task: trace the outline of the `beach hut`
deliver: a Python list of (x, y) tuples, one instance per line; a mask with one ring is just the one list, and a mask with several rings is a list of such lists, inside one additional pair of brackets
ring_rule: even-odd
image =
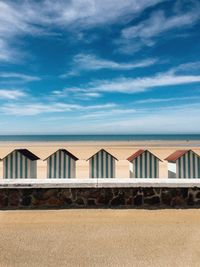
[(193, 151), (191, 150), (177, 150), (166, 158), (165, 160), (169, 161), (168, 162), (168, 177), (171, 178), (200, 178), (200, 156)]
[(64, 149), (59, 149), (48, 157), (48, 158), (44, 159), (47, 161), (47, 178), (75, 178), (76, 174), (76, 161), (79, 159), (76, 157), (68, 151)]
[(25, 178), (36, 178), (37, 176), (37, 161), (39, 158), (27, 149), (16, 149), (10, 153), (5, 157), (1, 160), (3, 160), (3, 177), (8, 179)]
[(102, 149), (88, 159), (89, 163), (89, 176), (92, 178), (114, 178), (115, 176), (115, 164), (117, 159), (117, 161), (119, 160), (105, 150), (103, 149)]
[(158, 178), (159, 176), (159, 161), (161, 161), (160, 159), (149, 151), (140, 149), (128, 158), (127, 159), (129, 162), (130, 178)]

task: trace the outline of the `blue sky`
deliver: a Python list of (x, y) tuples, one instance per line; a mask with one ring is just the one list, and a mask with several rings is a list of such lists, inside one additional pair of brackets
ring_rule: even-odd
[(0, 1), (0, 134), (30, 134), (47, 133), (74, 134), (113, 133), (117, 134), (174, 133), (200, 132), (200, 0), (117, 0), (82, 0), (10, 1)]

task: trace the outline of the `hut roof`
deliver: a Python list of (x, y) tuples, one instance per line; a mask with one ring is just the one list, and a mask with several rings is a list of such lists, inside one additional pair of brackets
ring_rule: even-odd
[(174, 152), (166, 158), (165, 159), (166, 161), (171, 162), (176, 162), (177, 158), (178, 159), (190, 151), (191, 151), (199, 157), (200, 157), (200, 156), (193, 151), (191, 150), (178, 150)]
[(65, 149), (59, 149), (50, 155), (45, 159), (44, 160), (44, 161), (48, 159), (48, 158), (54, 154), (59, 151), (61, 151), (66, 154), (70, 157), (74, 159), (75, 161), (79, 159), (67, 150)]
[(102, 151), (106, 152), (108, 154), (116, 160), (118, 161), (118, 159), (104, 149), (101, 149), (93, 155), (86, 160), (88, 161), (89, 160), (97, 154)]
[(145, 152), (147, 151), (157, 158), (158, 160), (163, 161), (160, 159), (155, 155), (148, 150), (141, 149), (137, 151), (129, 157), (126, 159), (131, 162), (135, 159), (141, 155)]
[(3, 159), (10, 155), (11, 154), (15, 151), (19, 152), (20, 153), (24, 156), (28, 158), (33, 161), (36, 160), (40, 159), (40, 158), (27, 149), (16, 149), (14, 150), (5, 156)]

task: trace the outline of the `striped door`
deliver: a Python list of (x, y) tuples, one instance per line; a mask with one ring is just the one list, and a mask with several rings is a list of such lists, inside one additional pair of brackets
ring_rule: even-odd
[(89, 174), (91, 178), (114, 178), (115, 176), (115, 158), (113, 157), (105, 151), (100, 151), (89, 160), (90, 172)]
[(133, 160), (132, 164), (132, 169), (130, 172), (130, 177), (133, 178), (158, 178), (159, 176), (159, 160), (153, 155), (147, 151), (145, 151), (145, 152)]
[(47, 178), (75, 178), (75, 160), (70, 157), (65, 153), (62, 151), (57, 151), (57, 152), (50, 156), (47, 160)]
[(199, 157), (194, 153), (191, 151), (189, 151), (181, 157), (176, 161), (177, 173), (177, 178), (200, 178), (200, 157)]
[(20, 153), (16, 151), (14, 151), (14, 152), (8, 155), (3, 161), (3, 166), (4, 178), (14, 179), (19, 178), (36, 178), (36, 163), (32, 161)]

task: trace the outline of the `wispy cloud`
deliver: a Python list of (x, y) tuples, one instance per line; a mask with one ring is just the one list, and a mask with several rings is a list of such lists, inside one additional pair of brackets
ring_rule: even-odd
[(32, 103), (28, 104), (24, 103), (10, 103), (1, 105), (0, 109), (0, 113), (1, 112), (7, 115), (8, 115), (31, 116), (48, 113), (61, 113), (77, 111), (86, 111), (102, 109), (108, 109), (116, 107), (116, 104), (110, 103), (108, 103), (100, 105), (90, 105), (86, 106), (73, 104), (59, 103), (60, 102), (56, 103)]
[(188, 96), (186, 97), (177, 97), (161, 98), (150, 98), (134, 101), (134, 104), (150, 104), (166, 102), (168, 103), (180, 101), (189, 101), (194, 100), (198, 101), (200, 100), (200, 96)]
[(153, 76), (137, 78), (119, 78), (111, 80), (100, 80), (94, 81), (82, 87), (67, 88), (60, 91), (56, 91), (57, 96), (66, 94), (70, 92), (73, 93), (91, 93), (95, 92), (114, 93), (112, 92), (119, 93), (126, 93), (130, 94), (135, 93), (144, 92), (150, 89), (158, 87), (172, 86), (179, 85), (196, 83), (200, 82), (200, 75), (177, 75), (172, 72), (168, 71), (169, 72), (159, 73)]
[(0, 8), (1, 12), (0, 17), (0, 61), (9, 61), (11, 62), (16, 61), (16, 57), (12, 57), (14, 53), (20, 55), (20, 52), (14, 44), (15, 38), (25, 35), (45, 35), (53, 33), (54, 29), (58, 28), (73, 31), (73, 30), (78, 31), (100, 25), (109, 24), (126, 20), (127, 20), (130, 15), (130, 19), (147, 8), (165, 0), (142, 0), (139, 2), (136, 0), (126, 0), (122, 1), (104, 0), (100, 1), (96, 0), (87, 0), (83, 1), (79, 0), (65, 1), (60, 0), (56, 1), (51, 0), (39, 1), (29, 1), (24, 0), (20, 1), (0, 1)]
[(12, 89), (14, 90), (8, 89), (0, 89), (0, 99), (15, 100), (21, 98), (28, 96), (27, 95), (24, 91), (18, 90)]
[(136, 113), (136, 110), (134, 109), (128, 109), (122, 108), (120, 109), (112, 108), (108, 110), (98, 111), (96, 111), (91, 113), (82, 115), (81, 118), (88, 119), (95, 119), (104, 117), (104, 118), (108, 119), (110, 117), (113, 119), (114, 116), (119, 116), (128, 114), (132, 114)]
[[(142, 108), (133, 109), (126, 109), (116, 110), (116, 117), (115, 114), (115, 110), (113, 110), (113, 115), (112, 117), (110, 111), (98, 112), (92, 116), (88, 115), (89, 116), (85, 115), (84, 122), (87, 118), (88, 122), (87, 130), (90, 131), (90, 130), (97, 133), (116, 133), (114, 132), (123, 133), (132, 133), (133, 130), (135, 134), (136, 133), (156, 133), (154, 132), (163, 133), (181, 133), (194, 131), (196, 133), (200, 131), (200, 126), (198, 126), (200, 121), (199, 116), (200, 109), (199, 104), (189, 104), (178, 105), (174, 106), (169, 103), (168, 107), (155, 108), (151, 108), (146, 109)], [(92, 124), (94, 124), (94, 120), (99, 121), (96, 125), (95, 129), (93, 129)]]
[(184, 63), (178, 66), (171, 69), (170, 72), (173, 73), (179, 74), (182, 73), (180, 74), (189, 73), (200, 73), (200, 61), (195, 61), (197, 62), (190, 62)]
[(141, 68), (150, 66), (156, 63), (157, 61), (157, 59), (152, 59), (152, 58), (140, 60), (141, 61), (130, 63), (118, 62), (106, 59), (100, 58), (94, 55), (88, 54), (79, 54), (74, 57), (74, 64), (76, 68), (83, 70), (98, 70), (103, 69), (122, 70), (129, 70), (137, 68)]
[(25, 82), (37, 81), (41, 80), (41, 78), (37, 76), (33, 76), (24, 74), (22, 73), (6, 72), (0, 72), (0, 78), (2, 78), (4, 80), (20, 81)]
[(138, 50), (145, 46), (152, 46), (156, 42), (156, 38), (161, 35), (168, 31), (178, 30), (183, 29), (186, 27), (190, 27), (199, 21), (200, 15), (200, 6), (196, 1), (195, 7), (192, 7), (191, 11), (184, 13), (179, 12), (171, 16), (166, 16), (163, 10), (153, 12), (151, 16), (147, 19), (138, 23), (138, 24), (128, 27), (127, 27), (122, 30), (121, 39), (119, 42), (122, 45), (120, 49), (128, 52), (132, 50)]

